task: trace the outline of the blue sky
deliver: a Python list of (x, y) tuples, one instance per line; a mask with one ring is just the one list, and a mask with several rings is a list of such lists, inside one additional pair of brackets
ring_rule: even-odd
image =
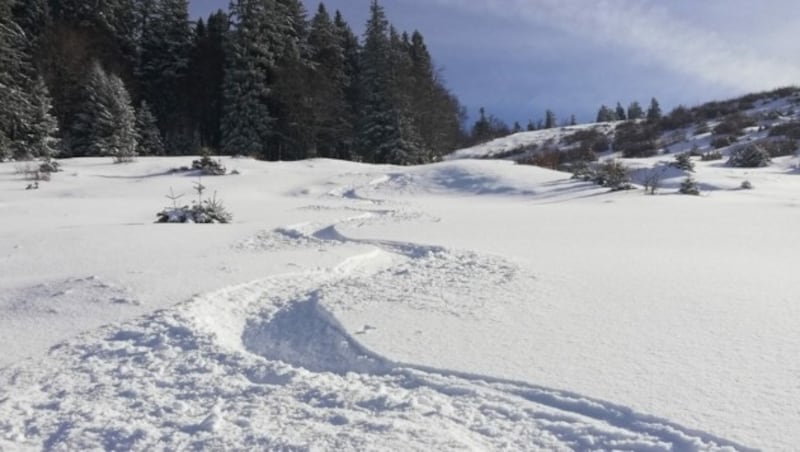
[[(600, 104), (614, 106), (618, 100), (625, 106), (635, 99), (644, 105), (655, 96), (666, 111), (679, 104), (692, 105), (751, 92), (800, 83), (800, 67), (796, 39), (800, 3), (795, 0), (700, 0), (381, 0), (391, 22), (400, 30), (420, 29), (448, 85), (474, 117), (479, 107), (511, 123), (543, 118), (546, 109), (552, 109), (561, 120), (575, 114), (580, 121), (593, 121)], [(330, 11), (339, 9), (357, 33), (361, 33), (368, 14), (370, 0), (330, 0), (324, 2)], [(190, 0), (193, 15), (198, 16), (228, 5), (228, 0)], [(305, 1), (311, 15), (319, 3)]]

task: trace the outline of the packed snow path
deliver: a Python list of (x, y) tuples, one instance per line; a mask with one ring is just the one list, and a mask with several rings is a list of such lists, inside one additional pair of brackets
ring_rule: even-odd
[[(495, 301), (499, 291), (535, 290), (536, 279), (504, 258), (414, 243), (350, 238), (340, 230), (369, 222), (417, 219), (423, 216), (386, 201), (361, 196), (359, 186), (330, 191), (355, 205), (342, 208), (349, 214), (333, 224), (301, 223), (265, 232), (234, 246), (270, 250), (282, 247), (356, 247), (360, 251), (337, 266), (275, 276), (210, 293), (128, 323), (92, 331), (55, 347), (41, 364), (24, 363), (0, 371), (0, 449), (105, 450), (200, 449), (359, 450), (749, 450), (742, 445), (610, 403), (575, 394), (522, 383), (396, 362), (368, 350), (356, 337), (370, 332), (370, 325), (351, 336), (330, 311), (364, 302), (404, 303), (429, 312), (438, 311), (466, 317), (478, 307)], [(380, 178), (365, 187), (392, 182), (390, 178)]]

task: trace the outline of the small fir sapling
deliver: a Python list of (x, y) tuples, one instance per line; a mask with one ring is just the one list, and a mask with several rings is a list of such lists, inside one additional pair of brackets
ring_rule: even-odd
[(217, 199), (217, 195), (216, 190), (211, 198), (203, 199), (203, 193), (206, 189), (199, 178), (194, 184), (194, 190), (198, 193), (198, 197), (197, 201), (193, 201), (191, 206), (185, 205), (179, 206), (178, 201), (184, 194), (176, 195), (170, 187), (170, 194), (165, 196), (172, 201), (172, 207), (165, 208), (161, 212), (157, 213), (157, 223), (228, 223), (232, 220), (232, 216), (225, 208), (221, 200)]
[(690, 173), (681, 183), (679, 191), (681, 194), (692, 195), (698, 196), (700, 192), (696, 182)]

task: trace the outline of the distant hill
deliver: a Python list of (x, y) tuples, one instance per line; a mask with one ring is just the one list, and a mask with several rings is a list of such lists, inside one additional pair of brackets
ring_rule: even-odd
[(690, 108), (680, 106), (656, 121), (648, 121), (644, 119), (594, 123), (517, 133), (453, 152), (445, 159), (508, 159), (523, 163), (531, 163), (552, 169), (569, 170), (572, 164), (578, 161), (590, 161), (612, 158), (644, 158), (690, 151), (698, 156), (705, 154), (709, 158), (718, 154), (723, 158), (743, 143), (756, 142), (775, 157), (793, 155), (797, 150), (796, 140), (800, 139), (800, 87), (789, 87), (767, 92), (751, 94), (724, 101), (714, 101)]

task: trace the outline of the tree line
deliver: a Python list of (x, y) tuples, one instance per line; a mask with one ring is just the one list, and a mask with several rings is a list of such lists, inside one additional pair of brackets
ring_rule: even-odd
[(232, 0), (227, 11), (219, 10), (204, 20), (190, 21), (187, 0), (0, 0), (0, 157), (16, 159), (108, 155), (116, 156), (196, 154), (203, 147), (225, 155), (249, 155), (268, 160), (290, 160), (317, 157), (348, 159), (376, 163), (413, 164), (435, 161), (470, 140), (463, 127), (466, 111), (447, 88), (420, 32), (402, 33), (391, 25), (381, 4), (373, 0), (363, 38), (357, 37), (338, 10), (331, 15), (322, 3), (310, 18), (300, 0)]

